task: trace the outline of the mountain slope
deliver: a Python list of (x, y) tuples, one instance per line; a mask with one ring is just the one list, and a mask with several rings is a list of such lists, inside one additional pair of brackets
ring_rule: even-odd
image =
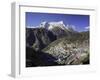
[(88, 34), (89, 36), (88, 32), (83, 32), (85, 33), (80, 33), (80, 35), (77, 35), (73, 37), (68, 39), (67, 37), (61, 38), (55, 41), (50, 44), (45, 48), (42, 50), (44, 52), (45, 54), (45, 52), (50, 54), (58, 60), (55, 60), (55, 62), (57, 62), (59, 64), (79, 64), (90, 63), (88, 62), (89, 60), (89, 39)]
[[(33, 49), (38, 50), (40, 50), (44, 48), (49, 44), (55, 40), (66, 36), (66, 37), (70, 37), (77, 33), (77, 32), (70, 30), (69, 30), (66, 28), (65, 27), (63, 23), (64, 22), (49, 22), (51, 23), (46, 22), (42, 22), (40, 25), (40, 27), (36, 28), (26, 28), (26, 45), (30, 47), (33, 47)], [(51, 26), (52, 28), (53, 29), (50, 28)]]
[(58, 65), (58, 63), (53, 61), (57, 60), (55, 59), (56, 58), (51, 55), (46, 53), (44, 53), (40, 51), (36, 51), (32, 48), (28, 47), (26, 47), (26, 67), (39, 66), (45, 66)]
[(56, 40), (56, 36), (55, 35), (54, 36), (52, 32), (48, 31), (44, 28), (40, 28), (32, 29), (27, 28), (26, 31), (27, 31), (26, 34), (26, 42), (27, 46), (32, 47), (36, 50), (38, 50), (42, 49), (46, 46), (51, 42), (55, 40)]

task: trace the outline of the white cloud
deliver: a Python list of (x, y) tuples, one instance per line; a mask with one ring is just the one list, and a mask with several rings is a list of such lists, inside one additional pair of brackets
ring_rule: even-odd
[(71, 27), (75, 30), (76, 30), (76, 26), (75, 25), (71, 25)]
[(38, 27), (31, 26), (27, 26), (27, 28), (36, 28)]
[(85, 26), (85, 30), (89, 30), (90, 27), (88, 25), (86, 28)]
[(72, 29), (76, 31), (76, 26), (72, 25), (66, 25), (67, 30), (68, 29)]

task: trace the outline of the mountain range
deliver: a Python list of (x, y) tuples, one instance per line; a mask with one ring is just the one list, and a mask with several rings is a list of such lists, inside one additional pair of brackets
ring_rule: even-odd
[(61, 65), (82, 64), (89, 64), (89, 31), (83, 32), (79, 32), (75, 31), (71, 25), (64, 25), (63, 21), (55, 22), (45, 22), (47, 21), (40, 23), (39, 27), (31, 28), (26, 28), (26, 65), (27, 67), (38, 66), (48, 66)]

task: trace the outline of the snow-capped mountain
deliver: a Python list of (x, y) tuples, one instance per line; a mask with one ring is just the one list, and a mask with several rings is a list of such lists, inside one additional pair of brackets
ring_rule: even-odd
[(73, 25), (68, 25), (70, 24), (65, 25), (63, 21), (53, 22), (48, 22), (45, 21), (41, 22), (39, 26), (27, 26), (27, 28), (44, 28), (50, 31), (52, 31), (56, 29), (58, 29), (71, 32), (75, 32), (75, 26)]
[(43, 22), (40, 24), (40, 28), (44, 28), (49, 31), (51, 31), (55, 36), (56, 34), (57, 38), (60, 38), (66, 35), (66, 36), (70, 36), (72, 34), (77, 32), (74, 30), (72, 25), (65, 25), (63, 21), (53, 22), (45, 22), (47, 21)]
[(51, 25), (47, 28), (50, 30), (51, 30), (56, 27), (58, 27), (64, 30), (65, 29), (65, 25), (64, 25), (63, 21), (58, 21), (60, 22), (52, 22), (48, 23)]
[(49, 25), (49, 23), (45, 21), (40, 23), (40, 28), (44, 28), (48, 29)]
[(53, 22), (45, 22), (47, 21), (42, 22), (39, 26), (40, 27), (32, 28), (28, 28), (26, 29), (27, 33), (26, 31), (27, 46), (36, 47), (38, 47), (34, 49), (38, 49), (41, 48), (42, 50), (42, 46), (44, 49), (45, 45), (47, 45), (53, 41), (60, 38), (66, 37), (70, 37), (74, 35), (75, 33), (76, 35), (76, 33), (72, 27), (68, 25), (65, 26), (65, 25), (63, 21)]
[(49, 30), (53, 30), (55, 28), (59, 28), (63, 30), (67, 30), (70, 31), (74, 30), (72, 26), (73, 25), (65, 25), (63, 21), (53, 22), (49, 22), (43, 21), (45, 22), (41, 22), (40, 27), (45, 28)]
[(28, 26), (26, 29), (26, 60), (27, 65), (25, 65), (29, 67), (32, 66), (37, 66), (60, 65), (78, 64), (89, 64), (89, 32), (82, 32), (84, 33), (77, 32), (74, 30), (74, 26), (70, 25), (65, 25), (63, 21), (53, 22), (45, 22), (47, 21), (43, 22), (37, 27), (29, 28)]

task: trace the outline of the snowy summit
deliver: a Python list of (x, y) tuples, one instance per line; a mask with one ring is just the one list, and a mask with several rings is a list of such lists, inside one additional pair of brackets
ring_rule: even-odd
[(66, 29), (70, 31), (71, 30), (75, 31), (74, 30), (72, 25), (65, 25), (63, 21), (53, 22), (49, 22), (43, 21), (45, 22), (41, 22), (40, 27), (45, 28), (48, 30), (51, 30), (55, 28), (59, 28), (63, 30), (67, 30)]

